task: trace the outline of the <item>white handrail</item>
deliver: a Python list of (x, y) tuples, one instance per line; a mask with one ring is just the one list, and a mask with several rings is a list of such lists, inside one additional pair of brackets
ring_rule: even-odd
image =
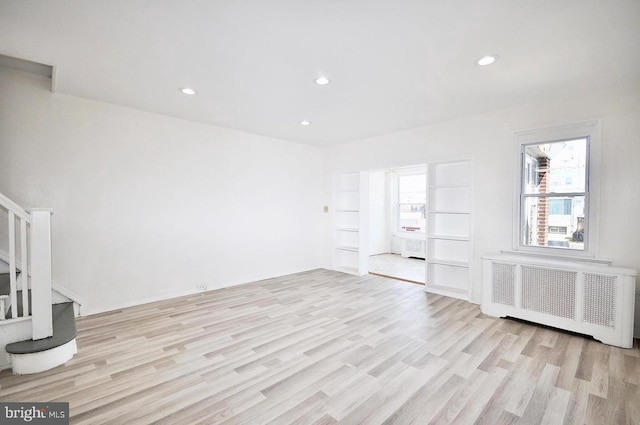
[(28, 212), (13, 201), (4, 195), (0, 193), (0, 206), (8, 211), (12, 212), (17, 216), (29, 223), (31, 222), (31, 216), (29, 212)]
[[(8, 212), (9, 273), (10, 289), (9, 297), (11, 308), (11, 319), (25, 318), (31, 316), (32, 324), (32, 336), (33, 340), (46, 338), (52, 335), (51, 256), (51, 210), (45, 209), (32, 209), (30, 213), (4, 195), (0, 194), (0, 207)], [(18, 308), (18, 289), (22, 289), (22, 312)], [(29, 311), (29, 289), (31, 289), (31, 311)], [(18, 279), (18, 263), (21, 263), (20, 276)], [(5, 299), (0, 299), (4, 308)], [(3, 314), (0, 320), (5, 319)]]

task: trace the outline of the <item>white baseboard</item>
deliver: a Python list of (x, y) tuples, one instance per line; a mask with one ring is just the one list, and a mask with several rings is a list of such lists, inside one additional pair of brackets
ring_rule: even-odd
[(160, 301), (164, 301), (169, 299), (192, 295), (205, 292), (197, 289), (168, 293), (153, 297), (151, 297), (139, 300), (105, 306), (94, 308), (83, 308), (83, 316), (88, 316), (137, 306)]
[(156, 302), (213, 291), (239, 285), (246, 284), (268, 279), (276, 278), (293, 274), (305, 272), (318, 269), (318, 267), (313, 267), (315, 268), (278, 273), (274, 276), (255, 277), (249, 280), (235, 281), (227, 282), (220, 286), (214, 288), (210, 288), (205, 291), (196, 289), (167, 293), (156, 296), (134, 301), (93, 308), (89, 306), (83, 307), (82, 316), (88, 316), (133, 307), (150, 303)]

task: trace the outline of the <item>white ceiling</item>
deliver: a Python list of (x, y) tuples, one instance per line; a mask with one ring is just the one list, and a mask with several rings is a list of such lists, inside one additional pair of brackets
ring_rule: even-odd
[[(287, 140), (318, 145), (327, 145), (421, 126), (458, 117), (535, 101), (540, 98), (581, 92), (611, 85), (636, 85), (640, 80), (640, 0), (323, 0), (0, 0), (0, 53), (56, 66), (55, 92), (88, 98)], [(478, 67), (473, 62), (486, 53), (497, 53), (501, 59), (490, 67)], [(314, 79), (322, 74), (333, 80), (329, 86), (314, 85)], [(184, 96), (177, 89), (187, 85), (199, 91), (195, 96)], [(312, 120), (310, 127), (299, 126), (301, 120)]]

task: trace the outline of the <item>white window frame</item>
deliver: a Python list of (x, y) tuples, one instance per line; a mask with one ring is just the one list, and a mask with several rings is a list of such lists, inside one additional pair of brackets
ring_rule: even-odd
[[(599, 119), (552, 127), (519, 131), (514, 133), (514, 163), (516, 163), (514, 181), (512, 247), (514, 251), (521, 252), (562, 257), (597, 257), (599, 243), (599, 209), (600, 155), (600, 133), (601, 123)], [(585, 199), (585, 229), (584, 250), (523, 245), (522, 236), (523, 217), (522, 210), (523, 199), (522, 192), (522, 179), (524, 163), (522, 154), (524, 146), (535, 144), (542, 144), (574, 139), (587, 138), (587, 168), (586, 173), (587, 195)]]

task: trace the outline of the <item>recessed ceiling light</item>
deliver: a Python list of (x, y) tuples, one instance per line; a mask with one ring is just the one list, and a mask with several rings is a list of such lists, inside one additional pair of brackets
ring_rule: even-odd
[(182, 87), (178, 89), (184, 94), (189, 95), (195, 95), (196, 93), (197, 92), (193, 89), (188, 87)]
[(302, 120), (301, 122), (300, 120), (300, 125), (304, 126), (308, 126), (312, 123), (310, 121), (306, 120)]
[(486, 55), (476, 61), (476, 64), (480, 66), (486, 66), (492, 64), (497, 60), (499, 56), (497, 55), (491, 54), (493, 55)]
[(330, 81), (328, 78), (324, 77), (320, 77), (315, 80), (315, 82), (316, 84), (321, 85), (326, 85), (330, 83)]

